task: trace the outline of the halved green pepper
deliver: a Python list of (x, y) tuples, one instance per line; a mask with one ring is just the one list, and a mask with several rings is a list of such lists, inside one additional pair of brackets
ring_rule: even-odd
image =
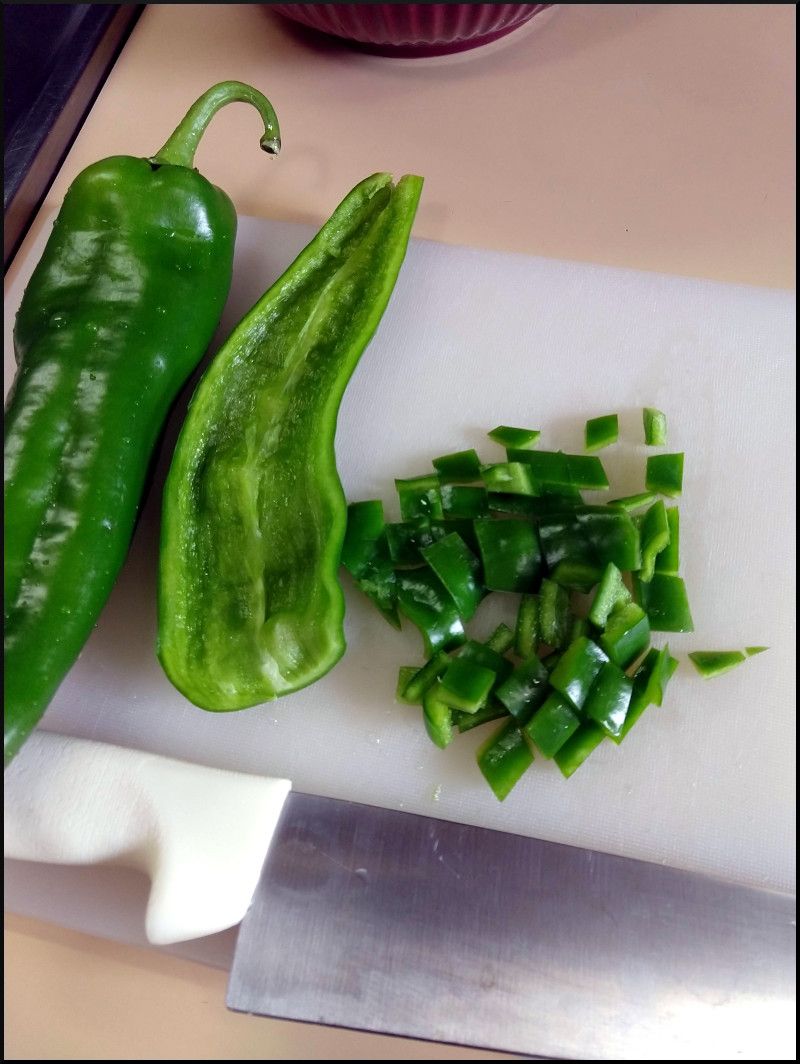
[[(395, 186), (389, 174), (377, 174), (356, 185), (315, 238), (233, 331), (198, 385), (177, 445), (164, 493), (159, 593), (159, 656), (169, 678), (192, 702), (211, 710), (241, 709), (302, 688), (324, 675), (344, 653), (344, 600), (336, 574), (345, 527), (345, 502), (335, 463), (334, 436), (338, 408), (348, 380), (382, 316), (403, 260), (422, 185), (420, 177), (403, 177)], [(448, 622), (431, 602), (439, 590), (404, 577), (397, 590), (401, 607), (422, 620), (431, 649), (459, 639), (457, 615)]]

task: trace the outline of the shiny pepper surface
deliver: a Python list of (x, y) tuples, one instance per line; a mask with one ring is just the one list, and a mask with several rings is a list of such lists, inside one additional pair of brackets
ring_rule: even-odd
[(87, 167), (70, 186), (44, 252), (27, 286), (16, 322), (15, 347), (18, 371), (5, 416), (5, 714), (4, 751), (7, 764), (36, 724), (87, 639), (110, 592), (128, 548), (154, 447), (174, 397), (200, 360), (219, 321), (231, 282), (236, 216), (231, 200), (193, 169), (194, 152), (207, 124), (220, 107), (235, 100), (253, 104), (264, 121), (263, 149), (274, 154), (279, 150), (279, 127), (270, 103), (259, 92), (238, 82), (225, 82), (210, 89), (196, 102), (160, 152), (152, 158), (112, 157)]

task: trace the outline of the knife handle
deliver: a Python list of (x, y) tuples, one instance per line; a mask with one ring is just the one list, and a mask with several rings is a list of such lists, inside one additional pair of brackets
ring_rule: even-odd
[(80, 865), (112, 863), (140, 870), (152, 879), (145, 920), (147, 939), (157, 946), (217, 933), (240, 922), (249, 906), (290, 785), (288, 781), (211, 768), (107, 744), (36, 731), (5, 773), (5, 856), (21, 860)]

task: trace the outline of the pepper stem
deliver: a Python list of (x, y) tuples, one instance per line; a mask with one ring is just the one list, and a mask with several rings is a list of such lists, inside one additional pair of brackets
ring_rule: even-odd
[(153, 163), (178, 165), (191, 168), (194, 164), (194, 158), (199, 142), (211, 120), (220, 108), (231, 102), (244, 102), (253, 105), (258, 111), (264, 122), (264, 133), (260, 142), (262, 150), (274, 155), (278, 154), (281, 146), (279, 124), (273, 108), (268, 99), (255, 88), (237, 81), (226, 81), (213, 86), (196, 101), (164, 145), (151, 159)]

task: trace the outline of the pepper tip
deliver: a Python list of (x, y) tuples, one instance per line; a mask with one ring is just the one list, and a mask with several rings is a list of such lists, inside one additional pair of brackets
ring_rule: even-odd
[(279, 136), (265, 135), (260, 142), (261, 149), (271, 155), (279, 155), (281, 148), (281, 141)]

